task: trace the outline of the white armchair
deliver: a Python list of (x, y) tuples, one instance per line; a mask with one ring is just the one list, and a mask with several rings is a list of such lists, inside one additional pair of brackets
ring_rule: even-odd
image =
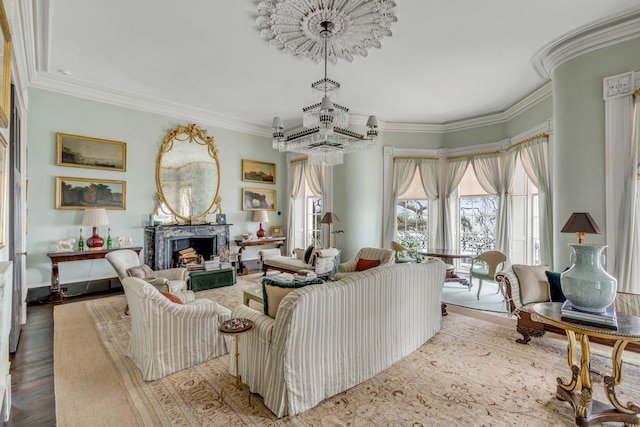
[(140, 278), (128, 277), (122, 281), (129, 308), (132, 324), (130, 341), (127, 354), (141, 370), (144, 380), (149, 381), (164, 377), (172, 373), (201, 363), (207, 360), (221, 356), (228, 352), (226, 340), (218, 331), (219, 326), (230, 317), (230, 310), (209, 299), (197, 299), (184, 304), (173, 303), (156, 288)]
[(115, 270), (121, 282), (128, 277), (136, 277), (141, 278), (158, 288), (159, 291), (165, 291), (173, 293), (177, 295), (184, 301), (192, 301), (195, 297), (193, 293), (182, 292), (187, 289), (186, 282), (188, 273), (186, 268), (175, 268), (159, 270), (152, 270), (147, 266), (140, 263), (139, 256), (135, 251), (128, 249), (120, 249), (106, 254), (105, 257)]
[[(363, 260), (365, 264), (369, 261), (381, 261), (377, 266), (382, 266), (394, 264), (396, 251), (384, 248), (374, 248), (366, 247), (360, 249), (354, 258), (346, 262), (339, 265), (339, 272), (335, 274), (335, 280), (339, 280), (348, 275), (363, 270), (359, 269), (359, 260)], [(360, 266), (364, 263), (361, 261)], [(368, 265), (366, 268), (370, 268)]]

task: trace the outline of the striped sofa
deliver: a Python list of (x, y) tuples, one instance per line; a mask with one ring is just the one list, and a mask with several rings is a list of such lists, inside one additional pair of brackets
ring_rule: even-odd
[[(512, 265), (504, 270), (497, 273), (495, 277), (501, 288), (506, 302), (508, 314), (517, 316), (517, 320), (516, 331), (523, 336), (515, 341), (522, 344), (526, 344), (534, 337), (542, 337), (547, 331), (561, 334), (565, 334), (565, 331), (551, 325), (533, 320), (527, 308), (531, 304), (523, 304), (523, 288), (530, 285), (526, 283), (521, 283), (514, 271)], [(614, 304), (617, 312), (636, 316), (640, 316), (640, 294), (635, 294), (618, 292)], [(637, 343), (631, 343), (627, 345), (626, 349), (631, 351), (640, 352), (640, 345)], [(613, 341), (607, 340), (602, 340), (597, 337), (591, 337), (590, 341), (601, 343), (607, 345), (611, 345)]]
[[(253, 392), (262, 395), (266, 406), (278, 417), (297, 414), (313, 407), (323, 400), (350, 388), (374, 376), (417, 349), (441, 329), (441, 296), (445, 275), (445, 264), (438, 260), (417, 264), (397, 264), (375, 268), (354, 274), (334, 282), (299, 288), (288, 294), (281, 302), (275, 319), (244, 305), (237, 306), (232, 311), (232, 317), (250, 318), (257, 325), (253, 332), (240, 336), (240, 375)], [(235, 366), (230, 357), (229, 372), (235, 376)]]
[(131, 319), (131, 334), (127, 354), (141, 371), (144, 380), (149, 381), (158, 379), (175, 372), (223, 355), (228, 352), (226, 338), (218, 333), (219, 325), (230, 318), (230, 310), (209, 299), (196, 299), (193, 291), (185, 290), (175, 295), (182, 299), (183, 304), (176, 304), (160, 293), (157, 288), (140, 278), (128, 277), (122, 280)]

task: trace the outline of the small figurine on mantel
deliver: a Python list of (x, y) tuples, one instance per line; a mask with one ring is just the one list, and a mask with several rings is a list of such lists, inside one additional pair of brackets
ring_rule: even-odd
[(75, 250), (75, 245), (76, 239), (74, 238), (70, 238), (68, 239), (59, 241), (56, 246), (56, 252), (71, 252)]
[(125, 236), (118, 236), (117, 239), (119, 248), (128, 248), (133, 246), (132, 239), (131, 237)]

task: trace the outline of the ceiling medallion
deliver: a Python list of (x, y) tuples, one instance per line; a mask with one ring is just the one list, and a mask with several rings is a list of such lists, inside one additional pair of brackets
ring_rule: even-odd
[(380, 39), (385, 36), (391, 36), (390, 24), (397, 21), (393, 11), (396, 2), (389, 0), (354, 0), (338, 1), (316, 0), (262, 0), (258, 5), (259, 15), (256, 20), (261, 29), (261, 36), (273, 45), (298, 58), (308, 58), (317, 63), (324, 59), (325, 41), (322, 23), (330, 22), (332, 26), (332, 35), (327, 44), (327, 60), (334, 64), (340, 59), (352, 62), (354, 55), (367, 56), (368, 48), (381, 48)]

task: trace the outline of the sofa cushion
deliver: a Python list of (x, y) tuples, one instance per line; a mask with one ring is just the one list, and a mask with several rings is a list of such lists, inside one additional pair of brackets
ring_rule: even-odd
[(139, 278), (148, 278), (153, 277), (154, 273), (154, 272), (148, 265), (144, 264), (141, 265), (129, 268), (126, 270), (129, 276)]
[(160, 292), (160, 293), (174, 303), (179, 304), (183, 304), (182, 300), (179, 297), (174, 294), (167, 292)]
[(520, 285), (520, 297), (522, 305), (537, 302), (550, 302), (550, 286), (545, 272), (549, 270), (549, 266), (545, 265), (537, 266), (514, 264), (512, 267)]
[(357, 263), (355, 272), (356, 271), (358, 272), (367, 270), (367, 269), (379, 266), (381, 261), (379, 260), (371, 260), (359, 258)]
[(277, 311), (281, 301), (287, 294), (294, 290), (308, 285), (323, 284), (323, 280), (319, 278), (303, 281), (281, 281), (269, 278), (264, 278), (262, 281), (263, 296), (264, 304), (264, 314), (274, 318), (276, 317)]
[(562, 290), (561, 285), (561, 273), (559, 272), (546, 271), (545, 273), (547, 277), (550, 287), (550, 297), (552, 302), (564, 302), (566, 299)]

